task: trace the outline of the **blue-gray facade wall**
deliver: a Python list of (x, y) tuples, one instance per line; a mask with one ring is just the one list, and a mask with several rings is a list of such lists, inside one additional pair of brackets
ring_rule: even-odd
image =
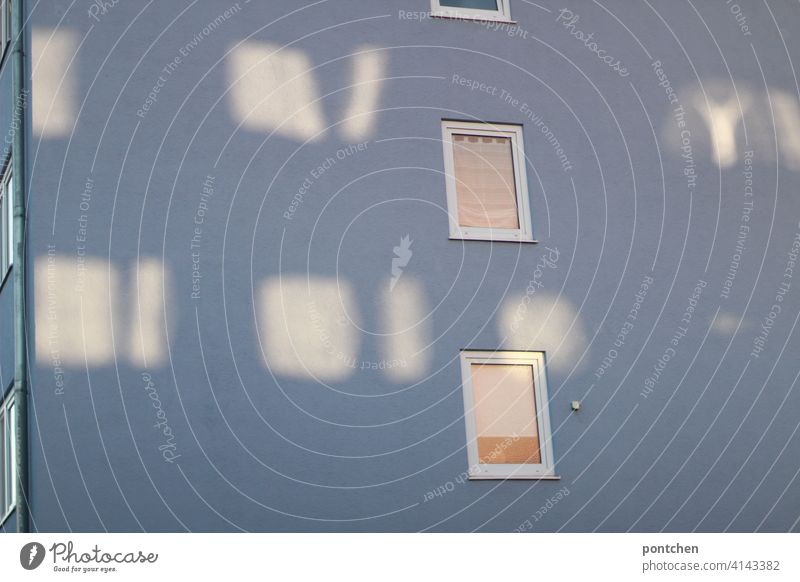
[[(38, 531), (557, 531), (797, 531), (800, 512), (797, 366), (800, 283), (788, 268), (800, 224), (800, 112), (795, 62), (800, 54), (800, 10), (790, 2), (741, 2), (738, 14), (727, 3), (510, 1), (515, 27), (427, 18), (428, 1), (202, 2), (28, 3), (33, 120), (28, 152), (31, 349), (31, 493), (33, 522)], [(463, 349), (544, 350), (548, 360), (549, 410), (558, 481), (468, 481), (459, 351)], [(449, 240), (441, 135), (442, 118), (523, 124), (535, 245)], [(395, 292), (388, 293), (394, 247), (408, 234), (414, 251)], [(10, 324), (1, 330), (0, 375), (7, 385), (13, 372)], [(255, 67), (253, 84), (236, 88), (238, 66), (272, 54), (270, 67)], [(0, 112), (9, 125), (10, 67), (3, 67)], [(0, 292), (3, 321), (11, 322), (10, 287)], [(279, 333), (287, 327), (303, 336), (295, 346)], [(525, 314), (521, 331), (510, 332), (509, 317)], [(394, 348), (401, 350), (405, 364), (392, 369)], [(397, 326), (414, 328), (392, 343)], [(362, 103), (361, 123), (347, 119)]]

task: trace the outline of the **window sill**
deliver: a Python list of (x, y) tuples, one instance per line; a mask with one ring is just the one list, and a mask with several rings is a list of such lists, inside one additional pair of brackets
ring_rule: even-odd
[(538, 243), (538, 240), (530, 238), (522, 238), (510, 236), (506, 237), (501, 236), (491, 237), (477, 237), (455, 236), (450, 235), (449, 239), (456, 241), (472, 241), (495, 242), (504, 242), (527, 243)]
[(518, 21), (504, 17), (481, 16), (469, 14), (460, 14), (456, 12), (451, 12), (435, 11), (430, 13), (431, 18), (438, 18), (452, 20), (472, 21), (480, 23), (495, 22), (506, 24), (516, 25)]
[(557, 475), (541, 475), (523, 474), (502, 476), (485, 474), (483, 475), (470, 475), (468, 480), (544, 480), (552, 480), (556, 481), (561, 480), (561, 477)]

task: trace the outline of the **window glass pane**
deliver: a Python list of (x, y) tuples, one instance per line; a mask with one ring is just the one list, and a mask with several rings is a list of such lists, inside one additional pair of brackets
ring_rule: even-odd
[(453, 134), (452, 138), (454, 151), (454, 159), (459, 225), (467, 227), (518, 229), (519, 225), (511, 139), (507, 137), (481, 136)]
[(4, 514), (7, 508), (8, 500), (6, 494), (7, 487), (6, 482), (7, 477), (6, 472), (6, 449), (7, 445), (6, 440), (5, 417), (2, 407), (0, 410), (0, 514)]
[(6, 472), (8, 476), (7, 492), (8, 504), (11, 505), (15, 503), (16, 496), (15, 492), (16, 460), (16, 425), (15, 406), (13, 400), (7, 410), (6, 417), (6, 438), (9, 445), (6, 455), (6, 461), (8, 466)]
[(541, 460), (534, 393), (533, 370), (531, 365), (481, 364), (470, 364), (475, 411), (479, 464), (520, 464), (524, 463), (539, 464)]
[(4, 185), (0, 184), (0, 279), (2, 279), (5, 275), (8, 262), (8, 254), (9, 248), (8, 244), (7, 213), (5, 202), (6, 199), (4, 189)]
[(497, 0), (440, 0), (440, 6), (447, 7), (454, 7), (474, 9), (496, 10), (498, 9)]
[[(7, 251), (6, 258), (6, 265), (12, 265), (13, 255), (12, 251), (13, 247), (13, 190), (13, 176), (10, 169), (8, 171), (8, 176), (5, 188), (5, 194), (4, 196), (7, 220), (7, 232), (6, 247)], [(12, 160), (9, 160), (9, 165), (11, 164)]]

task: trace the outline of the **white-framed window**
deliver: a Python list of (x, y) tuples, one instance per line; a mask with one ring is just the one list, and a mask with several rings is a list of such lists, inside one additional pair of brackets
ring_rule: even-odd
[(12, 39), (12, 31), (11, 14), (12, 0), (0, 0), (0, 59), (2, 58)]
[(540, 479), (555, 478), (549, 416), (544, 353), (519, 351), (473, 351), (463, 350), (461, 354), (462, 382), (465, 410), (465, 419), (470, 479)]
[(532, 228), (526, 172), (522, 126), (445, 120), (442, 124), (442, 129), (450, 238), (501, 241), (534, 242)]
[(5, 280), (13, 261), (13, 204), (14, 196), (13, 192), (12, 161), (10, 156), (5, 165), (4, 170), (0, 179), (0, 283)]
[(0, 403), (0, 523), (2, 523), (14, 509), (16, 501), (15, 489), (16, 429), (16, 423), (14, 401), (10, 392), (8, 397)]
[(511, 21), (510, 8), (510, 0), (431, 0), (431, 12), (432, 16), (481, 20), (492, 20)]

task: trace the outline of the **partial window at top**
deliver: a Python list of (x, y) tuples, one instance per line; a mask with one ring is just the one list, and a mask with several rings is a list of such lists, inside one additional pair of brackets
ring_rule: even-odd
[(436, 16), (459, 18), (481, 19), (504, 20), (510, 20), (510, 11), (509, 4), (510, 0), (432, 0), (432, 14)]

